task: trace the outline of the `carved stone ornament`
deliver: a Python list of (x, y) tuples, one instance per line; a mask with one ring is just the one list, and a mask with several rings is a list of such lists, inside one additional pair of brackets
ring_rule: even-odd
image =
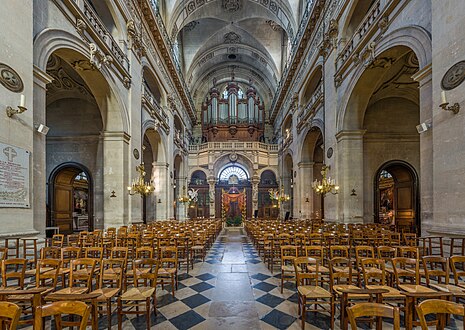
[(237, 34), (234, 32), (229, 32), (224, 35), (224, 43), (229, 44), (236, 44), (241, 42), (241, 37)]
[(222, 6), (225, 11), (230, 12), (235, 12), (241, 9), (242, 5), (242, 1), (240, 0), (223, 0)]
[(234, 153), (229, 154), (229, 160), (232, 162), (236, 162), (238, 158), (238, 157), (237, 153), (233, 152)]
[(333, 153), (333, 149), (331, 146), (329, 149), (328, 147), (327, 154), (327, 158), (330, 159), (332, 157)]
[(452, 66), (445, 74), (441, 82), (441, 86), (443, 90), (451, 90), (459, 86), (465, 79), (465, 61), (460, 61)]
[(140, 156), (139, 151), (136, 147), (133, 151), (134, 158), (137, 160), (138, 160)]
[(13, 92), (19, 93), (23, 91), (24, 89), (24, 85), (22, 80), (18, 73), (12, 68), (4, 63), (0, 63), (0, 82), (4, 87)]

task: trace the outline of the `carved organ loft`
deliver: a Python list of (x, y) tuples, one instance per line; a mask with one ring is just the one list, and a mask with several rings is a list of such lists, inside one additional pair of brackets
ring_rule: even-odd
[[(247, 86), (243, 86), (235, 81), (233, 77), (222, 90), (217, 89), (215, 82), (202, 105), (202, 137), (203, 142), (239, 140), (237, 141), (264, 141), (264, 130), (265, 120), (264, 105), (257, 94), (256, 90), (251, 83)], [(243, 87), (247, 87), (245, 93)]]

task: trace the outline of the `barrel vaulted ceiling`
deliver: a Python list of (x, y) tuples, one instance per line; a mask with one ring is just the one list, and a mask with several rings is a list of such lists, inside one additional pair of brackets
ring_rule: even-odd
[(194, 100), (197, 110), (215, 81), (218, 86), (231, 80), (232, 74), (237, 82), (247, 85), (251, 80), (268, 109), (271, 104), (287, 58), (289, 45), (297, 30), (304, 0), (167, 0), (163, 3), (166, 26), (172, 40), (178, 42), (179, 56), (184, 76)]

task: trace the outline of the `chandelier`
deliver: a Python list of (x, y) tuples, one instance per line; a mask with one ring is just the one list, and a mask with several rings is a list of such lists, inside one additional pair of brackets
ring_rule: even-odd
[(337, 185), (336, 184), (335, 179), (331, 179), (333, 178), (327, 176), (330, 166), (323, 165), (321, 172), (322, 176), (323, 176), (321, 181), (316, 180), (312, 183), (312, 187), (314, 191), (318, 194), (320, 194), (323, 196), (329, 193), (333, 194), (337, 194), (339, 190), (339, 186)]
[(285, 186), (281, 185), (280, 189), (269, 189), (269, 193), (270, 197), (271, 200), (275, 200), (279, 203), (285, 202), (290, 200), (290, 196), (287, 194), (285, 194), (284, 187)]
[(127, 187), (127, 188), (129, 195), (131, 195), (140, 194), (142, 198), (143, 197), (151, 194), (154, 190), (154, 189), (152, 181), (151, 179), (150, 182), (145, 182), (145, 177), (146, 173), (144, 169), (144, 163), (139, 164), (141, 165), (136, 166), (136, 170), (139, 174), (138, 178), (133, 180), (132, 185)]
[(186, 188), (187, 187), (183, 186), (183, 194), (178, 197), (178, 200), (179, 202), (184, 204), (185, 203), (190, 202), (191, 199), (190, 198), (187, 194), (186, 196)]

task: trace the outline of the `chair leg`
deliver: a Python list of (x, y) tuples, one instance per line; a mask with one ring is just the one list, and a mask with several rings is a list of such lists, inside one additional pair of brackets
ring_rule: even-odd
[(283, 289), (284, 277), (284, 273), (285, 272), (281, 271), (281, 293), (283, 293)]
[(112, 315), (111, 310), (111, 301), (109, 301), (111, 300), (107, 301), (107, 310), (108, 326), (108, 330), (111, 330), (111, 313)]
[(150, 297), (146, 299), (146, 316), (147, 330), (150, 330), (151, 325), (151, 321), (150, 312), (151, 311), (150, 304), (151, 306), (150, 302), (151, 298)]
[(118, 299), (117, 313), (118, 315), (118, 330), (122, 330), (122, 302), (120, 296)]
[(306, 297), (304, 296), (302, 296), (301, 309), (301, 329), (305, 329), (305, 325), (306, 309)]

